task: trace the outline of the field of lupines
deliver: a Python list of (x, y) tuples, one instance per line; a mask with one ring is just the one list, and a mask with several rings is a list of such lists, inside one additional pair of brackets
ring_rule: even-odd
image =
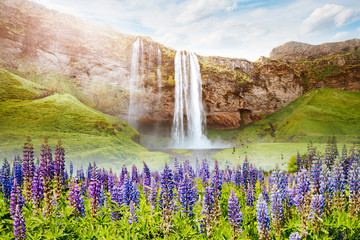
[(41, 147), (41, 157), (36, 161), (30, 138), (24, 145), (22, 158), (18, 157), (10, 163), (5, 159), (1, 170), (0, 239), (61, 239), (254, 239), (360, 239), (360, 178), (359, 149), (354, 147), (347, 151), (346, 147), (339, 153), (335, 143), (329, 143), (324, 154), (317, 152), (315, 148), (310, 146), (306, 155), (297, 157), (297, 173), (288, 173), (276, 169), (270, 173), (264, 172), (246, 160), (232, 168), (220, 169), (215, 160), (214, 169), (210, 169), (206, 159), (191, 166), (190, 162), (176, 163), (171, 169), (166, 163), (162, 172), (151, 172), (145, 161), (141, 170), (134, 165), (131, 170), (123, 167), (121, 173), (117, 174), (110, 169), (99, 169), (94, 162), (85, 169), (78, 169), (74, 172), (71, 161), (69, 165), (69, 173), (65, 168), (65, 152), (60, 140), (53, 153), (46, 139)]

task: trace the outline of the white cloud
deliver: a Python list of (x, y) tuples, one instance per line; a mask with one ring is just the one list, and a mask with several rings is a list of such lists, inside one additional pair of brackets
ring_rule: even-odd
[[(231, 57), (245, 58), (256, 60), (262, 55), (267, 56), (272, 48), (290, 40), (307, 42), (315, 44), (327, 41), (335, 37), (345, 37), (344, 33), (337, 33), (331, 30), (331, 25), (333, 28), (344, 26), (355, 19), (360, 8), (360, 1), (346, 0), (331, 0), (338, 6), (336, 11), (329, 9), (323, 9), (329, 0), (293, 0), (289, 2), (282, 1), (275, 6), (268, 5), (261, 1), (255, 3), (250, 0), (185, 0), (181, 1), (157, 0), (32, 0), (53, 9), (74, 15), (80, 18), (112, 26), (121, 32), (134, 35), (146, 35), (172, 48), (193, 51), (201, 55), (215, 55)], [(349, 32), (349, 37), (357, 37), (360, 30), (352, 29), (338, 29), (337, 32)], [(309, 34), (320, 29), (326, 29), (319, 35)], [(307, 34), (300, 35), (299, 27)], [(327, 28), (322, 27), (325, 20)]]
[(340, 5), (334, 4), (327, 4), (322, 7), (315, 9), (308, 18), (303, 21), (300, 27), (300, 33), (303, 35), (307, 35), (318, 31), (322, 31), (330, 29), (336, 27), (340, 27), (349, 22), (353, 21), (358, 13), (352, 9)]
[(343, 32), (338, 32), (331, 38), (334, 40), (344, 40), (348, 38), (349, 38), (350, 33), (346, 31), (341, 31)]

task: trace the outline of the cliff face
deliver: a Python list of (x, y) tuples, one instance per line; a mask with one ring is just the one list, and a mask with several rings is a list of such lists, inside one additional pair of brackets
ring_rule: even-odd
[[(50, 10), (31, 2), (19, 0), (5, 0), (0, 2), (0, 65), (22, 72), (25, 77), (44, 85), (48, 88), (61, 92), (69, 92), (84, 102), (106, 113), (123, 117), (125, 120), (129, 102), (129, 85), (131, 70), (132, 46), (137, 37), (122, 34), (111, 28), (82, 21), (73, 17)], [(203, 104), (207, 114), (207, 123), (209, 128), (218, 129), (233, 129), (281, 109), (301, 95), (306, 90), (317, 87), (331, 87), (348, 90), (360, 90), (360, 62), (358, 46), (360, 41), (356, 39), (346, 43), (341, 43), (340, 52), (331, 48), (322, 48), (321, 54), (314, 50), (314, 46), (303, 44), (286, 44), (273, 50), (271, 58), (261, 58), (256, 63), (241, 59), (198, 56), (203, 84)], [(171, 124), (174, 106), (174, 58), (176, 51), (153, 41), (149, 38), (142, 36), (143, 46), (142, 53), (139, 59), (139, 72), (143, 90), (137, 94), (136, 102), (141, 108), (137, 117), (143, 123), (155, 123)], [(158, 70), (161, 70), (161, 91), (159, 87)], [(299, 54), (299, 46), (307, 51), (301, 50), (303, 55)], [(158, 61), (158, 49), (161, 53), (161, 59)], [(304, 60), (316, 59), (312, 61)]]

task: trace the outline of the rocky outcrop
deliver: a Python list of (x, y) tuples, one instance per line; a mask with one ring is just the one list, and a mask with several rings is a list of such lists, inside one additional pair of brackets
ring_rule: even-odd
[(315, 60), (315, 59), (328, 57), (337, 54), (343, 54), (349, 52), (357, 51), (360, 47), (360, 39), (353, 39), (341, 42), (326, 43), (318, 45), (314, 45), (298, 42), (291, 41), (273, 49), (270, 54), (270, 58), (278, 59), (286, 62), (309, 61)]
[[(24, 77), (42, 84), (51, 90), (71, 93), (83, 102), (106, 113), (126, 118), (129, 102), (129, 84), (131, 69), (132, 46), (137, 37), (122, 34), (112, 28), (83, 21), (45, 8), (37, 4), (24, 0), (2, 0), (0, 4), (0, 65), (23, 73)], [(203, 105), (206, 111), (208, 128), (219, 129), (233, 129), (257, 120), (282, 108), (297, 98), (306, 90), (317, 87), (332, 87), (348, 90), (360, 90), (359, 50), (355, 49), (359, 41), (355, 39), (340, 43), (325, 44), (318, 46), (291, 42), (274, 49), (271, 54), (272, 59), (263, 57), (254, 63), (244, 59), (198, 56), (202, 76), (203, 98)], [(174, 111), (174, 58), (176, 51), (160, 44), (147, 37), (141, 37), (143, 42), (142, 54), (139, 60), (139, 73), (143, 88), (137, 95), (136, 101), (141, 108), (138, 113), (137, 118), (143, 126), (152, 123), (163, 126), (171, 125)], [(161, 90), (160, 92), (157, 71), (161, 69)], [(158, 59), (158, 48), (162, 56), (160, 63)]]

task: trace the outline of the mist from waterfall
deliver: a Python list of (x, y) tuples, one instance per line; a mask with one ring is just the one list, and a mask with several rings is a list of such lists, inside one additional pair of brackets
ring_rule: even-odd
[(196, 56), (194, 53), (183, 51), (177, 51), (175, 58), (175, 102), (172, 132), (173, 147), (178, 148), (189, 148), (194, 149), (205, 148), (209, 148), (211, 143), (204, 134), (206, 127), (206, 116), (202, 104), (202, 83), (199, 64)]
[(130, 96), (128, 112), (128, 121), (130, 125), (134, 126), (134, 122), (136, 121), (136, 115), (138, 114), (137, 103), (137, 94), (139, 90), (140, 90), (142, 86), (141, 81), (141, 74), (138, 72), (142, 70), (141, 69), (140, 63), (144, 61), (140, 61), (138, 60), (142, 59), (143, 46), (142, 40), (141, 38), (137, 38), (137, 40), (133, 43), (132, 48), (131, 72), (130, 77)]

